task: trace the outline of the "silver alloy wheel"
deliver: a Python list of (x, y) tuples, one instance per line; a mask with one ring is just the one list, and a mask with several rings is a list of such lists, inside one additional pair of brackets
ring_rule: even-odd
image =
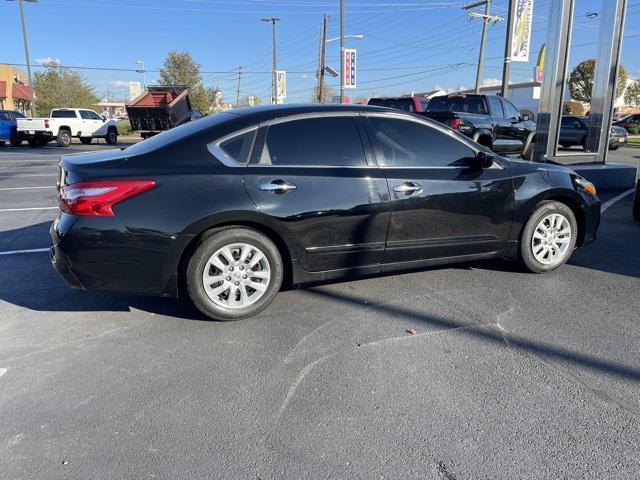
[(204, 269), (202, 278), (204, 289), (208, 297), (218, 306), (234, 309), (243, 308), (253, 304), (261, 298), (267, 290), (271, 277), (270, 265), (266, 256), (258, 247), (245, 243), (233, 243), (218, 249), (209, 259)]
[(537, 261), (545, 265), (555, 265), (563, 261), (567, 255), (573, 232), (569, 221), (563, 214), (554, 213), (545, 217), (539, 222), (534, 231), (531, 242), (532, 253)]

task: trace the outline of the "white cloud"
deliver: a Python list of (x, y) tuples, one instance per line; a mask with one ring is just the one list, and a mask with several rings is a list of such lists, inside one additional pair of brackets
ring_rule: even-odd
[(51, 64), (55, 65), (59, 65), (63, 62), (57, 57), (47, 57), (45, 58), (39, 58), (35, 59), (35, 63), (42, 65), (51, 65)]
[(125, 87), (129, 87), (129, 81), (116, 80), (110, 82), (112, 86), (117, 87), (121, 87), (119, 88)]
[(495, 78), (487, 78), (483, 80), (482, 79), (481, 86), (484, 87), (489, 87), (501, 85), (502, 82), (501, 79)]

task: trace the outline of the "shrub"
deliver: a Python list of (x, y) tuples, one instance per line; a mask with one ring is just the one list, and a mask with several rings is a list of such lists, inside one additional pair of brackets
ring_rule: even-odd
[(570, 100), (572, 101), (567, 101), (563, 103), (562, 113), (566, 115), (585, 115), (585, 108), (581, 102)]
[(627, 130), (629, 134), (634, 135), (640, 134), (640, 126), (638, 125), (632, 125), (627, 127)]
[(129, 135), (132, 133), (132, 129), (129, 121), (127, 120), (121, 120), (117, 122), (118, 135), (122, 136), (123, 135)]

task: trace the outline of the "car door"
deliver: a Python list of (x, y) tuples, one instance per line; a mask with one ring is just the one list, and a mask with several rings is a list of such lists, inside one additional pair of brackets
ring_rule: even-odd
[(491, 149), (498, 153), (509, 153), (513, 148), (509, 139), (506, 133), (511, 124), (506, 119), (500, 98), (496, 96), (486, 96), (494, 131), (494, 137), (492, 143)]
[(88, 111), (90, 119), (93, 123), (92, 124), (94, 128), (92, 132), (93, 136), (102, 136), (106, 135), (107, 131), (107, 125), (105, 120), (99, 114), (94, 111)]
[(498, 251), (505, 246), (514, 212), (514, 191), (510, 171), (496, 162), (491, 168), (479, 169), (469, 168), (476, 152), (466, 138), (446, 128), (411, 117), (396, 117), (388, 115), (367, 114), (370, 134), (389, 186), (391, 201), (391, 216), (383, 263), (391, 263), (482, 254)]
[(389, 220), (389, 197), (386, 180), (379, 168), (372, 162), (369, 144), (363, 141), (359, 125), (361, 118), (351, 113), (345, 115), (323, 113), (292, 117), (274, 121), (261, 127), (255, 140), (250, 163), (246, 170), (244, 181), (247, 191), (261, 213), (269, 217), (271, 223), (293, 243), (297, 260), (304, 269), (312, 272), (380, 264)]
[(102, 125), (102, 121), (101, 117), (94, 112), (87, 110), (79, 110), (81, 118), (81, 128), (82, 136), (88, 137), (94, 135), (99, 129)]
[(529, 131), (526, 124), (522, 119), (519, 112), (515, 106), (504, 99), (500, 98), (503, 108), (505, 118), (499, 123), (498, 134), (500, 138), (500, 142), (504, 147), (503, 152), (513, 154), (518, 153), (522, 153)]

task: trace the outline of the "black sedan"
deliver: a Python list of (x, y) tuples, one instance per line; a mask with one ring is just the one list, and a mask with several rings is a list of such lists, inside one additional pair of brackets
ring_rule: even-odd
[(71, 286), (80, 288), (188, 298), (206, 315), (223, 320), (245, 318), (263, 310), (273, 299), (284, 281), (294, 284), (341, 279), (349, 276), (420, 268), (432, 265), (492, 258), (519, 260), (530, 272), (548, 272), (567, 262), (574, 248), (593, 241), (599, 223), (600, 205), (593, 185), (564, 167), (501, 158), (456, 131), (424, 117), (379, 107), (326, 105), (256, 107), (218, 114), (190, 123), (124, 149), (63, 156), (60, 165), (60, 214), (51, 227), (53, 265)]

